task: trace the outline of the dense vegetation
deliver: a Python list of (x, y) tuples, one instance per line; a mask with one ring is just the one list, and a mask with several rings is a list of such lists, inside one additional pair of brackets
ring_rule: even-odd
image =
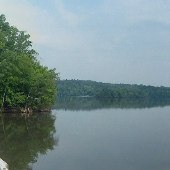
[(30, 36), (23, 31), (19, 31), (16, 27), (10, 25), (6, 20), (5, 15), (0, 15), (0, 107), (1, 111), (9, 110), (12, 111), (16, 111), (21, 110), (25, 112), (27, 111), (49, 109), (52, 105), (54, 101), (55, 97), (56, 89), (56, 80), (58, 76), (55, 72), (55, 70), (51, 70), (41, 65), (36, 58), (37, 53), (32, 47), (32, 43), (30, 40)]
[(60, 80), (58, 83), (58, 95), (59, 97), (66, 96), (90, 96), (102, 98), (104, 97), (111, 98), (159, 98), (166, 98), (170, 97), (170, 88), (166, 87), (159, 87), (140, 85), (118, 84), (113, 84), (97, 82), (93, 81), (77, 80)]

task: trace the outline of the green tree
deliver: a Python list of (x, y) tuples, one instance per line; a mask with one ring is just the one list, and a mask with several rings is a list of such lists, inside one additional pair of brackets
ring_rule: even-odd
[(26, 111), (31, 110), (36, 110), (49, 109), (52, 105), (54, 101), (55, 97), (56, 89), (56, 80), (58, 79), (58, 75), (55, 70), (51, 70), (46, 67), (42, 66), (41, 65), (36, 58), (37, 53), (32, 47), (32, 42), (29, 40), (30, 36), (23, 31), (19, 31), (16, 27), (10, 26), (6, 19), (4, 15), (1, 15), (0, 18), (0, 85), (1, 83), (0, 90), (0, 95), (1, 99), (0, 101), (1, 111), (4, 110), (22, 110)]

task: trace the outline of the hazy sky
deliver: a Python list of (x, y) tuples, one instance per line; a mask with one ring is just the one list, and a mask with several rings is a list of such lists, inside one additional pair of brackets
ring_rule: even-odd
[(115, 83), (128, 83), (158, 85), (170, 86), (170, 0), (0, 0), (0, 9), (1, 13), (5, 14), (8, 21), (20, 29), (26, 31), (30, 34), (34, 46), (40, 54), (39, 58), (42, 64), (46, 65), (51, 68), (55, 67), (60, 74), (61, 79), (84, 79)]

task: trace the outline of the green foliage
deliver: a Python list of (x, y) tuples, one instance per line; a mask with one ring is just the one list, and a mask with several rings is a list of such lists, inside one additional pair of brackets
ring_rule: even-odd
[(170, 88), (166, 87), (159, 87), (149, 86), (139, 85), (119, 84), (113, 84), (97, 82), (93, 81), (75, 80), (61, 80), (59, 81), (58, 82), (58, 96), (62, 97), (65, 96), (91, 96), (101, 98), (165, 98), (170, 97)]
[(1, 95), (0, 102), (1, 108), (8, 109), (13, 109), (30, 108), (35, 110), (48, 109), (52, 106), (55, 98), (56, 86), (55, 82), (59, 75), (55, 73), (55, 70), (50, 70), (46, 67), (40, 65), (36, 58), (37, 53), (32, 47), (32, 43), (29, 39), (30, 35), (26, 34), (25, 32), (21, 31), (14, 27), (9, 25), (9, 24), (6, 20), (4, 15), (1, 15), (0, 18), (0, 85), (1, 83), (0, 90), (0, 97)]

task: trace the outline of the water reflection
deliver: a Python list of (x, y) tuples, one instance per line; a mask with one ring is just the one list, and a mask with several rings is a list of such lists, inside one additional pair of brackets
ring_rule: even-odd
[(26, 118), (19, 116), (1, 116), (0, 127), (0, 157), (4, 160), (9, 164), (10, 170), (19, 170), (32, 169), (31, 164), (35, 162), (40, 154), (46, 154), (48, 150), (53, 150), (55, 145), (57, 144), (57, 139), (54, 138), (55, 128), (54, 124), (55, 120), (55, 117), (51, 114), (47, 113), (49, 114), (38, 115), (34, 115), (28, 118)]
[(58, 98), (58, 99), (54, 107), (54, 109), (74, 110), (76, 111), (81, 110), (91, 110), (105, 108), (142, 108), (161, 107), (170, 105), (170, 98), (156, 98), (158, 99), (150, 98), (142, 98), (126, 99), (128, 98), (118, 99), (101, 98), (85, 97), (67, 97), (63, 98)]

